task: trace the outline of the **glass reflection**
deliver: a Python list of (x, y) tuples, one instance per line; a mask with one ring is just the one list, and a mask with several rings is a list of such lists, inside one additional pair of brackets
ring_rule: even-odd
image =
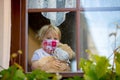
[(113, 0), (115, 1), (111, 0), (80, 0), (81, 7), (120, 7), (120, 0)]
[[(86, 49), (90, 49), (93, 53), (106, 56), (108, 57), (112, 54), (114, 49), (119, 46), (120, 46), (120, 28), (116, 26), (120, 26), (120, 11), (115, 11), (101, 12), (97, 11), (99, 12), (86, 12), (80, 13), (81, 15), (81, 23), (80, 21), (81, 25), (81, 30), (82, 28), (81, 32), (85, 31), (83, 35), (83, 33), (81, 33), (81, 43), (84, 43), (80, 45), (82, 49), (80, 50), (83, 50), (83, 54), (82, 52), (83, 57), (85, 56), (84, 52)], [(115, 36), (109, 36), (113, 33), (116, 33), (117, 34), (115, 38)]]

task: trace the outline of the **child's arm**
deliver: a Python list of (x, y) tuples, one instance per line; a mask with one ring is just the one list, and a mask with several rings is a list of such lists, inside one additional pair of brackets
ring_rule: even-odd
[(38, 65), (39, 67), (38, 62), (39, 61), (32, 61), (31, 64), (31, 69), (33, 70), (38, 69)]
[(59, 72), (70, 71), (70, 69), (69, 65), (68, 65), (65, 63), (58, 60), (51, 56), (47, 56), (37, 61), (34, 61), (32, 64), (32, 69), (35, 70), (33, 69), (38, 69), (48, 72)]

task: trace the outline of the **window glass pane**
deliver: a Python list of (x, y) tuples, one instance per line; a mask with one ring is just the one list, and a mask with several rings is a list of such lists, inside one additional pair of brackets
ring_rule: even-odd
[(81, 7), (120, 7), (120, 0), (80, 0)]
[[(66, 16), (65, 20), (59, 27), (62, 33), (61, 42), (65, 44), (69, 44), (67, 45), (71, 46), (72, 49), (74, 49), (72, 50), (76, 52), (76, 29), (75, 30), (76, 23), (75, 25), (76, 21), (76, 13), (74, 12), (70, 12), (66, 14)], [(77, 65), (76, 58), (72, 60), (71, 61), (71, 68), (72, 72), (76, 72), (77, 70)], [(76, 53), (74, 54), (78, 55)]]
[(29, 10), (31, 8), (75, 8), (76, 6), (76, 0), (28, 0), (28, 6)]
[[(28, 57), (27, 59), (28, 59), (27, 63), (28, 61), (27, 71), (31, 71), (31, 58), (35, 50), (40, 49), (38, 48), (42, 48), (40, 46), (40, 42), (36, 36), (39, 34), (37, 33), (41, 28), (43, 26), (47, 24), (50, 24), (50, 20), (44, 16), (43, 17), (42, 13), (29, 13), (28, 16), (28, 26), (29, 24), (28, 29), (28, 55), (27, 53)], [(76, 41), (75, 43), (76, 39), (75, 41), (76, 38), (75, 33), (76, 31), (74, 27), (76, 26), (75, 21), (76, 23), (75, 19), (76, 21), (75, 17), (76, 19), (75, 14), (75, 12), (70, 12), (66, 13), (66, 16), (64, 21), (58, 26), (56, 27), (59, 27), (61, 31), (62, 35), (61, 38), (61, 42), (65, 44), (68, 44), (75, 53), (76, 51)], [(75, 56), (74, 58), (70, 60), (71, 63), (70, 64), (71, 70), (72, 72), (76, 72), (77, 70), (77, 65)], [(76, 52), (75, 55), (77, 55)]]
[[(108, 57), (112, 54), (114, 49), (119, 46), (120, 46), (120, 11), (108, 11), (104, 12), (83, 12), (79, 13), (81, 14), (80, 20), (81, 18), (80, 22), (81, 26), (81, 34), (80, 32), (81, 40), (81, 45), (82, 55), (80, 56), (85, 57), (87, 56), (84, 54), (86, 49), (90, 49), (93, 53), (106, 56)], [(117, 26), (117, 25), (118, 23), (119, 28), (115, 26)], [(116, 34), (116, 38), (115, 36), (114, 34)]]

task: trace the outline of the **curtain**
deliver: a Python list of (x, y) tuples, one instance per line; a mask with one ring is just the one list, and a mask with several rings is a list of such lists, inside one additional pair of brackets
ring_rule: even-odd
[[(31, 8), (75, 8), (76, 4), (75, 6), (76, 2), (76, 0), (28, 0), (28, 6), (29, 10)], [(50, 19), (51, 24), (56, 25), (54, 26), (59, 26), (62, 22), (63, 24), (64, 19), (65, 21), (65, 16), (67, 12), (42, 12), (42, 15), (47, 18)]]

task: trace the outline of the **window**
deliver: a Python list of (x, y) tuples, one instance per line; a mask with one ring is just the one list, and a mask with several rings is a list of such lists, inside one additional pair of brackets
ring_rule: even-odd
[[(119, 38), (120, 39), (119, 27), (116, 27), (117, 25), (120, 26), (120, 18), (119, 20), (120, 14), (120, 2), (119, 0), (115, 0), (114, 2), (111, 0), (97, 0), (93, 1), (89, 0), (72, 0), (70, 1), (74, 4), (76, 4), (72, 7), (68, 5), (67, 7), (61, 5), (66, 3), (67, 1), (70, 5), (69, 1), (71, 0), (31, 0), (33, 2), (32, 3), (26, 2), (30, 0), (25, 1), (23, 0), (18, 0), (18, 2), (21, 1), (22, 4), (27, 4), (27, 6), (25, 9), (27, 8), (27, 15), (29, 16), (24, 15), (26, 14), (26, 12), (20, 12), (21, 14), (18, 13), (20, 17), (20, 23), (19, 23), (16, 25), (21, 24), (19, 27), (21, 32), (18, 33), (17, 39), (14, 39), (13, 37), (14, 42), (13, 43), (18, 40), (20, 40), (21, 43), (19, 44), (25, 53), (26, 55), (26, 57), (22, 56), (23, 59), (27, 60), (30, 56), (28, 57), (29, 50), (31, 50), (31, 48), (28, 41), (29, 38), (28, 34), (30, 31), (34, 33), (35, 31), (39, 29), (42, 25), (50, 23), (50, 18), (49, 18), (42, 14), (46, 14), (46, 12), (52, 12), (52, 14), (58, 12), (59, 14), (59, 12), (63, 14), (65, 11), (65, 18), (63, 17), (61, 21), (61, 24), (58, 25), (56, 24), (61, 30), (63, 34), (63, 38), (62, 42), (64, 43), (68, 43), (73, 49), (76, 53), (75, 65), (73, 61), (73, 70), (72, 74), (78, 74), (79, 70), (78, 63), (79, 65), (79, 60), (81, 57), (86, 58), (88, 58), (88, 54), (86, 53), (85, 52), (86, 49), (89, 49), (94, 53), (107, 56), (108, 57), (111, 55), (114, 48), (120, 46)], [(58, 5), (60, 6), (59, 8), (55, 6), (50, 7), (46, 2), (44, 5), (47, 5), (43, 8), (38, 7), (37, 5), (39, 5), (40, 1), (52, 1), (57, 3), (61, 3)], [(110, 36), (111, 33), (117, 33), (116, 39), (114, 36)], [(33, 6), (28, 8), (29, 3), (30, 4), (36, 4), (35, 7), (32, 5)], [(28, 71), (30, 71), (30, 69), (28, 67), (24, 68)], [(25, 65), (22, 63), (20, 63), (24, 66), (30, 66), (28, 65), (29, 64)], [(24, 11), (24, 9), (22, 6), (22, 10)], [(68, 76), (73, 76), (71, 75), (65, 75)], [(40, 25), (39, 27), (35, 25)], [(15, 34), (12, 35), (15, 37)], [(70, 40), (66, 39), (69, 38), (70, 38)], [(15, 8), (17, 9), (21, 8), (19, 7), (20, 8)], [(54, 21), (51, 22), (54, 23)], [(15, 25), (14, 28), (16, 28)], [(20, 30), (18, 29), (17, 29), (18, 31)], [(20, 35), (21, 33), (22, 35), (22, 36)], [(19, 60), (20, 62), (22, 61), (20, 60)], [(28, 63), (28, 61), (25, 62)], [(26, 21), (27, 18), (27, 23)], [(63, 26), (65, 25), (66, 27)], [(28, 30), (29, 28), (29, 32)]]
[[(35, 35), (37, 35), (37, 31), (40, 30), (40, 29), (43, 25), (50, 24), (50, 23), (55, 25), (60, 28), (61, 32), (62, 32), (62, 36), (61, 41), (62, 43), (67, 44), (75, 51), (76, 51), (76, 38), (75, 34), (76, 30), (75, 25), (76, 27), (76, 12), (74, 10), (70, 10), (73, 9), (75, 7), (76, 1), (74, 0), (69, 1), (69, 3), (67, 3), (67, 0), (54, 0), (54, 5), (48, 0), (49, 1), (41, 0), (28, 0), (28, 27), (29, 25), (28, 30), (29, 28), (28, 35), (29, 35), (28, 38), (28, 54), (29, 52), (28, 57), (29, 61), (28, 62), (28, 66), (30, 65), (31, 65), (31, 64), (30, 60), (32, 56), (34, 51), (39, 48), (40, 48), (39, 40), (38, 42), (36, 38), (35, 40)], [(71, 68), (72, 72), (76, 72), (77, 71), (77, 67), (76, 58), (72, 60), (71, 61)], [(29, 68), (29, 66), (28, 69), (28, 71), (32, 71)], [(33, 45), (37, 47), (35, 47), (33, 49)], [(32, 35), (34, 34), (34, 36), (30, 36)], [(33, 39), (34, 37), (34, 41)], [(62, 4), (59, 4), (60, 3)]]
[[(31, 65), (31, 58), (35, 50), (40, 48), (40, 43), (37, 37), (35, 37), (39, 34), (37, 33), (43, 25), (50, 24), (50, 20), (44, 17), (41, 13), (42, 12), (38, 13), (34, 12), (35, 13), (29, 13), (28, 16), (29, 14), (28, 19), (29, 19), (28, 22), (29, 27), (28, 28), (28, 45), (29, 43), (28, 48), (28, 55), (29, 63), (27, 64)], [(73, 50), (74, 52), (76, 49), (76, 45), (74, 44), (76, 44), (75, 40), (76, 42), (76, 38), (75, 33), (76, 31), (74, 27), (75, 25), (76, 27), (75, 23), (76, 19), (75, 16), (75, 12), (70, 12), (66, 14), (66, 17), (64, 21), (58, 26), (61, 31), (62, 35), (61, 42), (65, 44), (68, 44)], [(72, 71), (77, 71), (76, 68), (76, 59), (72, 59), (71, 62)], [(32, 67), (27, 67), (30, 68)]]
[[(119, 24), (120, 23), (119, 16), (120, 18), (119, 10), (118, 12), (120, 5), (118, 4), (120, 1), (118, 0), (111, 4), (110, 1), (103, 1), (99, 0), (93, 1), (92, 2), (89, 0), (69, 0), (71, 1), (63, 0), (53, 0), (55, 4), (53, 5), (51, 1), (43, 0), (28, 0), (28, 13), (30, 14), (32, 13), (33, 15), (37, 13), (36, 12), (42, 15), (43, 15), (49, 19), (51, 19), (50, 16), (46, 16), (46, 14), (51, 15), (53, 19), (55, 14), (56, 16), (54, 17), (58, 17), (60, 18), (60, 15), (57, 16), (56, 14), (59, 13), (63, 13), (61, 17), (62, 18), (62, 16), (66, 16), (65, 19), (63, 19), (63, 23), (61, 20), (61, 24), (59, 24), (60, 26), (59, 26), (63, 34), (62, 41), (63, 43), (67, 43), (68, 44), (73, 48), (76, 53), (77, 56), (76, 56), (77, 66), (73, 66), (77, 68), (75, 70), (73, 67), (73, 71), (78, 71), (79, 70), (78, 66), (80, 57), (88, 58), (88, 56), (85, 52), (86, 49), (89, 49), (94, 53), (107, 56), (107, 57), (111, 56), (108, 54), (112, 54), (113, 48), (112, 50), (112, 46), (114, 46), (114, 42), (109, 43), (111, 39), (109, 35), (111, 33), (115, 31), (113, 30), (117, 28), (116, 27), (115, 23)], [(120, 43), (118, 41), (116, 46), (119, 46)], [(56, 18), (56, 22), (57, 24), (57, 19), (59, 22), (59, 19)], [(118, 40), (119, 38), (119, 32), (117, 38)], [(72, 23), (69, 23), (70, 20), (70, 18)], [(66, 26), (69, 26), (69, 28), (65, 27)], [(72, 35), (74, 36), (69, 36), (69, 34)], [(68, 13), (65, 15), (64, 13), (66, 13)], [(61, 26), (65, 26), (63, 28)], [(114, 41), (113, 39), (112, 37), (112, 41)], [(97, 22), (96, 20), (97, 18)], [(74, 63), (73, 65), (75, 65)], [(68, 16), (70, 17), (67, 17)], [(29, 20), (28, 21), (29, 23)], [(71, 25), (72, 24), (72, 27)]]
[[(102, 55), (110, 58), (110, 59), (114, 57), (110, 55), (114, 54), (113, 53), (113, 50), (119, 46), (120, 46), (120, 41), (119, 43), (120, 37), (120, 28), (117, 26), (120, 26), (120, 18), (119, 20), (120, 14), (120, 6), (119, 2), (120, 2), (119, 0), (115, 0), (115, 2), (112, 2), (112, 0), (97, 0), (93, 1), (87, 0), (81, 0), (81, 7), (83, 7), (83, 11), (80, 12), (81, 18), (80, 18), (81, 20), (80, 21), (81, 25), (80, 25), (82, 29), (80, 32), (81, 32), (81, 37), (82, 41), (81, 43), (82, 45), (81, 49), (82, 47), (81, 51), (83, 52), (81, 56), (86, 57), (83, 54), (85, 53), (85, 49), (89, 49), (93, 52), (91, 53)], [(114, 34), (115, 32), (116, 36), (114, 35), (111, 36), (111, 34)], [(109, 62), (112, 63), (112, 61)]]

